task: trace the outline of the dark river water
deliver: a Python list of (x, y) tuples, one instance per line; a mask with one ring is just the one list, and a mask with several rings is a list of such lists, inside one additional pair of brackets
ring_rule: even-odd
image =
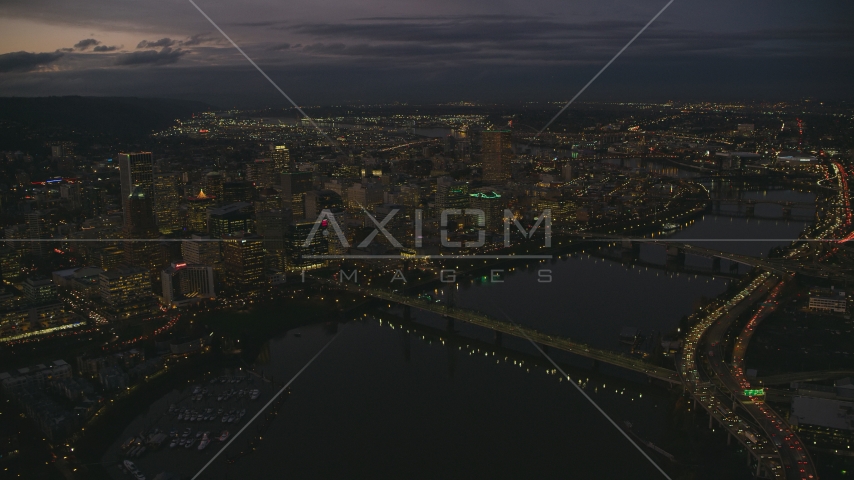
[[(511, 478), (648, 479), (665, 478), (582, 394), (560, 376), (522, 339), (504, 338), (501, 348), (495, 347), (492, 333), (457, 321), (455, 341), (441, 336), (447, 322), (435, 315), (413, 311), (415, 324), (388, 323), (402, 314), (399, 308), (391, 308), (340, 326), (336, 335), (320, 324), (269, 341), (268, 354), (259, 368), (279, 379), (291, 379), (329, 340), (335, 340), (291, 385), (290, 394), (254, 452), (230, 464), (218, 458), (201, 478)], [(605, 348), (626, 349), (617, 339), (622, 327), (636, 327), (644, 336), (675, 331), (682, 316), (690, 313), (701, 298), (722, 294), (731, 279), (620, 264), (587, 251), (558, 260), (506, 268), (500, 283), (478, 280), (462, 284), (454, 293), (458, 305)], [(637, 436), (650, 440), (676, 456), (676, 464), (644, 446), (644, 450), (671, 475), (693, 471), (693, 478), (750, 478), (742, 457), (720, 437), (705, 439), (685, 432), (682, 417), (695, 418), (673, 409), (679, 394), (604, 366), (592, 371), (582, 362), (551, 351), (558, 361), (572, 364), (568, 372), (620, 427), (628, 420)], [(796, 239), (806, 223), (707, 214), (672, 233), (673, 237), (702, 241), (704, 246), (744, 254), (767, 255), (769, 249)], [(192, 476), (216, 450), (186, 452), (187, 461), (158, 461), (158, 451), (136, 461), (151, 479), (161, 469)], [(721, 199), (747, 199), (811, 203), (814, 195), (789, 191), (741, 191), (724, 187), (710, 190)], [(640, 259), (664, 265), (664, 248), (644, 244)], [(776, 216), (782, 206), (773, 203), (756, 205), (756, 215)], [(712, 260), (687, 256), (685, 266), (710, 267)], [(540, 270), (550, 270), (551, 283), (540, 283)], [(705, 416), (699, 415), (692, 422), (705, 432)], [(230, 448), (246, 448), (240, 437)]]

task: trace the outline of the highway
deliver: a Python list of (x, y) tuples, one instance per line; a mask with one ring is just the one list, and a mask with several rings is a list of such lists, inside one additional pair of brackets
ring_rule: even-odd
[(709, 428), (715, 420), (727, 430), (730, 439), (734, 438), (745, 447), (749, 454), (748, 461), (752, 456), (756, 461), (756, 476), (763, 472), (772, 478), (782, 479), (786, 478), (779, 453), (773, 444), (736, 412), (729, 398), (723, 394), (714, 382), (714, 375), (708, 375), (703, 370), (702, 360), (708, 358), (712, 361), (720, 361), (720, 354), (706, 350), (707, 344), (704, 339), (708, 331), (713, 327), (725, 329), (730, 323), (764, 296), (777, 282), (777, 278), (767, 272), (763, 272), (732, 299), (709, 308), (707, 313), (686, 335), (682, 353), (678, 360), (680, 376), (688, 392), (710, 415)]
[(718, 321), (710, 327), (700, 343), (702, 351), (709, 351), (709, 365), (715, 380), (719, 383), (719, 393), (726, 396), (735, 410), (737, 405), (744, 410), (763, 431), (765, 441), (770, 439), (779, 452), (787, 479), (817, 479), (815, 468), (800, 440), (781, 416), (765, 404), (762, 396), (750, 396), (744, 395), (745, 390), (754, 388), (744, 375), (744, 356), (750, 339), (759, 323), (778, 308), (780, 293), (787, 281), (792, 281), (790, 276), (772, 287), (763, 302), (755, 311), (745, 326), (739, 333), (734, 344), (732, 365), (725, 363), (725, 337), (735, 317), (731, 316)]

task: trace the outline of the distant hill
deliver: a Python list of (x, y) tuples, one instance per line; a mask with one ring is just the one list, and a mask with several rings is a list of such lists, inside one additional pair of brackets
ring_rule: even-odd
[(0, 141), (0, 149), (11, 148), (16, 141), (31, 140), (41, 136), (52, 137), (66, 135), (129, 139), (149, 134), (154, 130), (162, 129), (173, 124), (175, 119), (188, 117), (191, 113), (204, 111), (215, 108), (202, 102), (155, 98), (119, 97), (94, 97), (67, 96), (63, 97), (0, 97)]

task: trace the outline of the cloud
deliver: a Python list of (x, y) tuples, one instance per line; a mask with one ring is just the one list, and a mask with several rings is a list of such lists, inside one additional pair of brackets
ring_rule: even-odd
[(116, 59), (115, 65), (124, 66), (156, 65), (154, 66), (166, 65), (175, 63), (184, 55), (190, 52), (186, 50), (178, 49), (174, 50), (168, 47), (166, 47), (159, 51), (153, 50), (140, 51), (119, 55)]
[(287, 50), (291, 48), (291, 45), (288, 43), (283, 43), (281, 44), (272, 46), (267, 50), (276, 51)]
[(200, 33), (195, 35), (194, 35), (183, 41), (179, 42), (181, 46), (192, 46), (205, 44), (210, 43), (218, 43), (221, 39), (218, 37), (213, 37), (206, 33)]
[(149, 48), (172, 47), (178, 42), (167, 37), (153, 42), (146, 41), (148, 40), (143, 40), (137, 45), (137, 49)]
[(117, 50), (121, 47), (117, 46), (113, 46), (99, 45), (92, 50), (95, 52), (112, 52)]
[(258, 21), (256, 22), (238, 22), (229, 24), (233, 26), (252, 27), (264, 27), (278, 25), (283, 24), (279, 21)]
[(73, 48), (81, 51), (89, 49), (91, 47), (99, 45), (102, 42), (92, 38), (84, 39), (75, 44)]
[[(372, 17), (344, 23), (307, 23), (276, 27), (294, 34), (315, 39), (301, 51), (314, 57), (360, 58), (394, 58), (397, 65), (421, 63), (424, 56), (430, 56), (430, 61), (457, 64), (476, 62), (483, 64), (552, 65), (574, 65), (600, 62), (610, 57), (643, 26), (643, 22), (620, 20), (576, 21), (547, 17), (499, 15), (391, 17)], [(678, 24), (661, 20), (633, 44), (628, 55), (637, 57), (658, 58), (695, 54), (708, 58), (712, 56), (772, 56), (780, 58), (817, 52), (839, 56), (839, 46), (854, 41), (854, 30), (838, 27), (818, 29), (807, 27), (770, 27), (741, 31), (713, 31), (685, 28)]]
[(387, 44), (373, 45), (364, 43), (351, 45), (340, 43), (327, 44), (321, 43), (316, 43), (303, 46), (302, 51), (311, 54), (333, 56), (376, 57), (410, 58), (421, 56), (450, 55), (465, 53), (470, 54), (477, 51), (476, 47), (469, 46), (445, 45), (395, 44)]
[(0, 72), (25, 71), (29, 71), (54, 62), (65, 56), (60, 52), (32, 53), (23, 51), (19, 51), (0, 55)]

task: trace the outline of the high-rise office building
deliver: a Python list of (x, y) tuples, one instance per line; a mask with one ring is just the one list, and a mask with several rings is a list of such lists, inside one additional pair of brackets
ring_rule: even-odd
[(157, 223), (158, 230), (162, 233), (167, 234), (172, 232), (180, 227), (179, 206), (181, 198), (180, 191), (181, 174), (177, 172), (157, 173), (154, 178), (154, 212)]
[(117, 267), (124, 260), (124, 254), (123, 250), (116, 246), (108, 246), (100, 250), (96, 255), (96, 262), (97, 266), (106, 271)]
[(215, 267), (221, 263), (220, 241), (212, 240), (209, 235), (192, 235), (190, 239), (181, 241), (183, 261), (189, 264), (198, 264), (209, 265)]
[[(308, 258), (319, 255), (325, 255), (329, 253), (329, 242), (328, 237), (333, 234), (324, 235), (320, 229), (310, 238), (308, 245), (304, 245), (315, 225), (315, 221), (304, 220), (295, 222), (289, 226), (288, 231), (285, 237), (286, 268), (293, 271), (307, 269), (318, 268), (325, 265), (325, 260), (316, 258)], [(322, 227), (323, 230), (328, 227)]]
[(213, 268), (207, 265), (180, 263), (174, 263), (161, 272), (162, 295), (165, 305), (180, 306), (206, 299), (216, 299)]
[(271, 156), (273, 163), (273, 169), (274, 173), (282, 173), (290, 171), (290, 156), (289, 151), (285, 145), (276, 145), (271, 147)]
[(155, 218), (153, 214), (153, 200), (142, 186), (136, 185), (125, 202), (125, 227), (123, 247), (124, 253), (124, 262), (129, 265), (141, 266), (148, 270), (152, 279), (156, 278), (160, 263), (160, 249), (158, 244), (155, 240), (159, 235), (155, 222)]
[(263, 187), (271, 185), (277, 181), (279, 172), (275, 172), (274, 164), (271, 159), (263, 158), (261, 159), (257, 159), (253, 162), (246, 165), (246, 179), (257, 187)]
[(254, 203), (256, 212), (272, 210), (280, 210), (282, 207), (282, 201), (281, 188), (278, 184), (274, 186), (261, 189), (258, 193), (257, 199)]
[(484, 212), (483, 217), (476, 218), (474, 225), (478, 226), (483, 225), (485, 230), (496, 233), (503, 231), (504, 225), (504, 209), (506, 205), (504, 200), (500, 194), (491, 191), (489, 192), (478, 192), (470, 194), (470, 208), (475, 209), (479, 209)]
[(111, 320), (117, 320), (126, 319), (151, 313), (153, 307), (151, 285), (149, 278), (149, 273), (145, 268), (137, 267), (124, 267), (105, 271), (99, 275), (99, 287), (103, 308), (102, 312), (104, 317)]
[(513, 154), (511, 132), (508, 130), (498, 130), (496, 131), (486, 131), (482, 132), (482, 148), (483, 180), (487, 182), (500, 183), (510, 178), (511, 168), (511, 161)]
[(280, 270), (286, 268), (285, 239), (289, 226), (293, 219), (290, 210), (287, 209), (271, 210), (256, 212), (256, 227), (258, 234), (263, 237), (263, 244), (268, 260), (268, 264), (273, 265)]
[(71, 209), (82, 208), (82, 194), (81, 196), (82, 186), (78, 183), (74, 183), (72, 184), (64, 184), (60, 185), (60, 195), (63, 200), (67, 202)]
[(220, 207), (212, 208), (207, 208), (207, 219), (208, 231), (214, 238), (218, 238), (239, 232), (250, 233), (254, 232), (254, 224), (251, 213), (252, 205), (248, 203), (241, 202)]
[(53, 247), (50, 242), (44, 241), (51, 238), (51, 229), (48, 222), (49, 211), (36, 210), (25, 214), (26, 224), (26, 237), (37, 241), (29, 242), (29, 253), (38, 256), (45, 256)]
[(107, 202), (105, 198), (106, 192), (104, 189), (98, 186), (88, 185), (81, 190), (81, 203), (83, 215), (88, 218), (92, 218), (102, 214), (105, 210), (105, 206)]
[(133, 189), (130, 195), (125, 200), (125, 238), (156, 238), (158, 234), (155, 218), (153, 212), (154, 202), (150, 194), (141, 186), (137, 185)]
[(227, 182), (222, 185), (222, 198), (218, 199), (219, 203), (226, 204), (241, 202), (253, 202), (255, 190), (251, 183), (247, 182)]
[(224, 180), (223, 175), (219, 172), (210, 172), (205, 175), (205, 190), (208, 195), (221, 199), (223, 194), (223, 190)]
[[(344, 210), (344, 204), (340, 195), (330, 190), (315, 191), (306, 192), (304, 201), (305, 219), (315, 221), (322, 210), (329, 210), (337, 212)], [(382, 197), (380, 197), (380, 204)]]
[(265, 268), (263, 247), (261, 237), (257, 235), (234, 234), (225, 237), (222, 244), (223, 261), (225, 273), (224, 278), (226, 284), (238, 290), (256, 290), (263, 285)]
[[(348, 207), (359, 212), (362, 208), (369, 209), (376, 205), (382, 204), (384, 200), (384, 188), (381, 184), (364, 181), (364, 182), (354, 184), (347, 189), (346, 195)], [(306, 218), (311, 218), (308, 214)]]
[(216, 201), (215, 197), (207, 195), (202, 189), (198, 196), (188, 198), (187, 223), (188, 230), (195, 232), (208, 232), (207, 219), (207, 212), (208, 208), (214, 206)]
[(444, 209), (463, 209), (468, 207), (469, 203), (469, 199), (468, 195), (469, 187), (468, 183), (454, 180), (452, 177), (438, 177), (437, 182), (435, 200), (436, 207), (440, 212)]
[(56, 286), (51, 279), (40, 277), (32, 277), (26, 279), (23, 283), (23, 291), (28, 304), (33, 305), (42, 305), (56, 302), (57, 298), (57, 291)]
[(0, 249), (0, 277), (4, 283), (12, 283), (17, 280), (18, 280), (22, 273), (20, 257), (19, 252), (8, 246), (2, 246)]
[(305, 218), (305, 194), (313, 189), (312, 172), (287, 172), (280, 175), (282, 190), (281, 196), (282, 196), (283, 207), (291, 209), (294, 218), (297, 219)]
[(127, 206), (128, 200), (136, 187), (140, 187), (147, 198), (154, 199), (154, 177), (152, 155), (150, 152), (139, 152), (135, 153), (122, 153), (118, 154), (119, 162), (121, 193), (126, 227), (130, 219)]

